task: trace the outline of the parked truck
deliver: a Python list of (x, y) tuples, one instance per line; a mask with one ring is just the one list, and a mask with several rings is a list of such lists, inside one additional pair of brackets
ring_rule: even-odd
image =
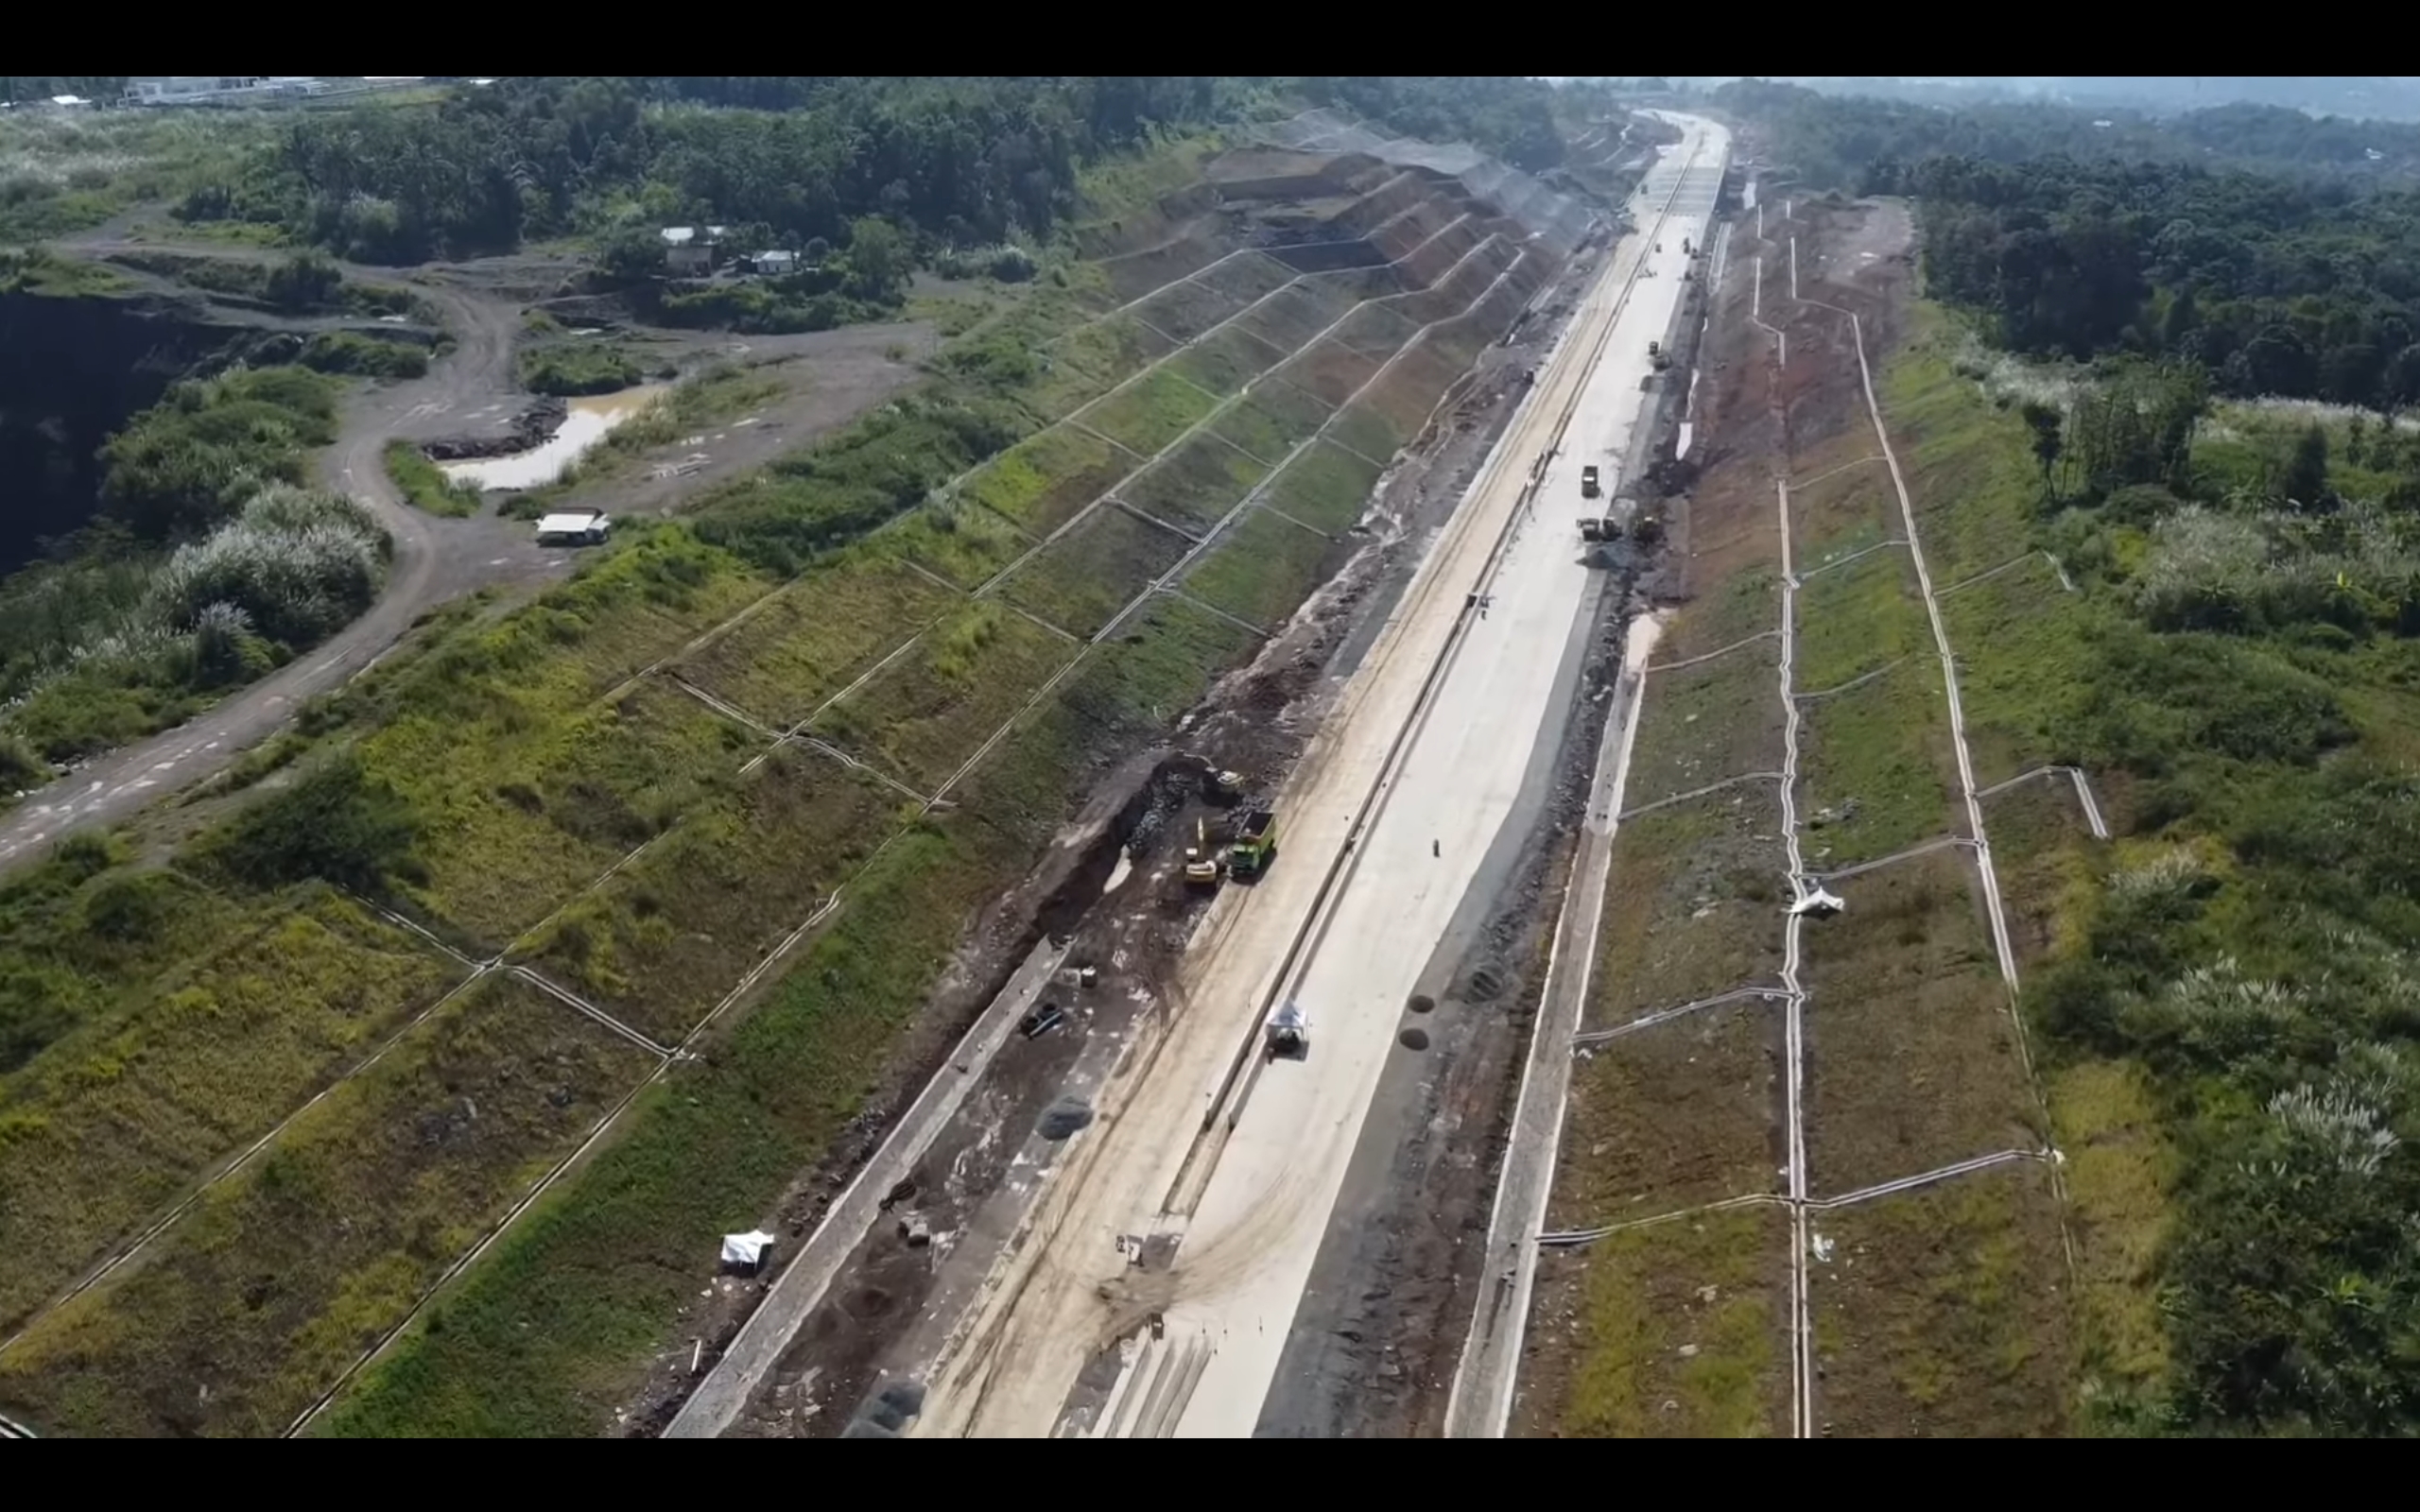
[(1597, 465), (1584, 465), (1581, 474), (1581, 487), (1584, 498), (1596, 498), (1601, 494), (1599, 470)]
[(1228, 853), (1228, 870), (1231, 877), (1241, 880), (1256, 879), (1277, 852), (1277, 829), (1273, 810), (1256, 809), (1246, 814), (1241, 820)]

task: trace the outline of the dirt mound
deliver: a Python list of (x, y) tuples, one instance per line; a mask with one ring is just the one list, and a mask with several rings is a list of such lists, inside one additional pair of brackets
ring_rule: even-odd
[(419, 443), (422, 451), (435, 460), (458, 460), (505, 455), (529, 450), (545, 442), (561, 425), (568, 413), (566, 402), (560, 398), (541, 397), (514, 416), (508, 431), (499, 435), (472, 435), (435, 438)]

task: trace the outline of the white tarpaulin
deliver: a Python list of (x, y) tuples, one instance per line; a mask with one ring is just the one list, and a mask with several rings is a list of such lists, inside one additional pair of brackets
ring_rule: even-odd
[(1837, 913), (1844, 909), (1844, 902), (1818, 885), (1785, 911), (1791, 916)]
[(727, 1265), (753, 1267), (760, 1263), (765, 1252), (775, 1241), (775, 1235), (761, 1231), (752, 1231), (745, 1233), (725, 1235), (722, 1242), (721, 1262)]

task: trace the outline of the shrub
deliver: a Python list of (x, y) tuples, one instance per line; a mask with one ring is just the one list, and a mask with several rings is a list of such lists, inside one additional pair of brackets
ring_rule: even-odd
[(265, 890), (316, 878), (366, 892), (378, 892), (409, 857), (415, 828), (407, 803), (390, 786), (369, 776), (355, 752), (346, 748), (304, 771), (287, 787), (260, 799), (202, 844), (201, 858), (238, 881)]
[(454, 482), (414, 444), (400, 439), (389, 442), (383, 455), (389, 474), (411, 504), (426, 512), (450, 517), (467, 517), (477, 512), (482, 498), (475, 486)]
[(302, 481), (304, 450), (335, 439), (336, 395), (327, 381), (303, 369), (240, 369), (210, 382), (182, 384), (112, 439), (103, 450), (103, 507), (140, 539), (162, 540), (193, 535), (218, 524), (264, 483)]
[(637, 384), (644, 375), (638, 364), (620, 347), (599, 343), (565, 343), (525, 352), (518, 363), (523, 386), (534, 393), (567, 396), (613, 392)]
[(322, 308), (336, 299), (345, 281), (334, 264), (317, 253), (304, 253), (286, 260), (268, 270), (263, 282), (264, 297), (282, 309), (298, 312)]
[(2111, 631), (2103, 641), (2101, 669), (2079, 707), (2079, 726), (2069, 737), (2090, 765), (2126, 767), (2150, 777), (2166, 773), (2181, 762), (2216, 757), (2236, 761), (2305, 764), (2352, 739), (2353, 730), (2340, 700), (2325, 682), (2248, 644), (2211, 635), (2153, 635), (2130, 629)]
[(37, 786), (48, 780), (48, 767), (32, 747), (13, 733), (0, 730), (0, 797)]
[(265, 640), (256, 632), (250, 614), (238, 605), (222, 602), (208, 604), (198, 613), (193, 629), (194, 658), (197, 677), (210, 685), (230, 685), (245, 682), (269, 670), (276, 661)]
[(216, 606), (233, 606), (264, 636), (295, 647), (315, 643), (358, 614), (374, 597), (383, 573), (387, 538), (360, 506), (335, 495), (284, 485), (262, 490), (245, 506), (239, 518), (201, 542), (178, 548), (155, 586), (172, 626), (190, 630)]
[(812, 271), (783, 280), (720, 285), (664, 296), (650, 314), (660, 323), (681, 327), (727, 328), (746, 334), (790, 334), (835, 329), (849, 323), (881, 318), (890, 307), (852, 298), (821, 284), (833, 282)]

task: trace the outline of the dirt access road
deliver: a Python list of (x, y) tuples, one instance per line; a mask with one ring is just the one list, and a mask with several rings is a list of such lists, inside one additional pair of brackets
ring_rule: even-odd
[[(1237, 907), (1230, 925), (1184, 969), (1191, 1008), (1103, 1125), (1090, 1159), (1069, 1163), (1029, 1241), (1003, 1261), (988, 1292), (932, 1366), (919, 1436), (1045, 1436), (1075, 1427), (1101, 1436), (1249, 1436), (1257, 1425), (1384, 1065), (1401, 1042), (1409, 996), (1520, 795), (1535, 745), (1566, 716), (1547, 696), (1578, 629), (1587, 581), (1572, 524), (1580, 467), (1593, 461), (1613, 476), (1641, 409), (1649, 343), (1666, 338), (1685, 287), (1681, 239), (1700, 237), (1716, 197), (1727, 139), (1695, 121), (1644, 185), (1634, 214), (1645, 230), (1624, 242), (1541, 373), (1536, 388), (1379, 639), (1280, 804), (1284, 858)], [(1067, 1395), (1089, 1361), (1129, 1333), (1141, 1340), (1097, 1418), (1070, 1422)], [(1288, 996), (1311, 1014), (1311, 1051), (1300, 1061), (1266, 1061), (1253, 1051), (1259, 1019)], [(1148, 1273), (1123, 1263), (1123, 1236), (1177, 1240), (1173, 1263)]]
[[(496, 585), (534, 586), (568, 576), (574, 555), (538, 548), (526, 524), (503, 519), (493, 507), (467, 520), (433, 517), (409, 507), (387, 474), (383, 451), (390, 439), (501, 439), (512, 435), (531, 398), (518, 388), (513, 361), (522, 306), (510, 294), (539, 292), (567, 266), (524, 257), (422, 268), (406, 279), (394, 270), (338, 264), (345, 275), (363, 284), (406, 289), (438, 308), (457, 345), (420, 379), (358, 388), (344, 406), (338, 439), (319, 459), (321, 483), (368, 505), (393, 539), (388, 581), (372, 608), (330, 640), (183, 725), (103, 756), (32, 794), (0, 818), (0, 872), (32, 859), (71, 833), (119, 822), (154, 801), (213, 776), (251, 747), (272, 734), (308, 699), (340, 686), (374, 663), (427, 611), (460, 595)], [(679, 495), (712, 485), (853, 416), (913, 379), (912, 359), (930, 349), (928, 330), (901, 324), (744, 342), (683, 332), (679, 342), (691, 352), (818, 360), (817, 383), (793, 397), (782, 415), (711, 450), (706, 462), (676, 479), (639, 474), (611, 481), (573, 503), (621, 511), (668, 508)], [(135, 251), (257, 263), (283, 259), (286, 251), (148, 238), (120, 221), (61, 247), (88, 258)], [(164, 281), (120, 268), (128, 277), (178, 288)]]

